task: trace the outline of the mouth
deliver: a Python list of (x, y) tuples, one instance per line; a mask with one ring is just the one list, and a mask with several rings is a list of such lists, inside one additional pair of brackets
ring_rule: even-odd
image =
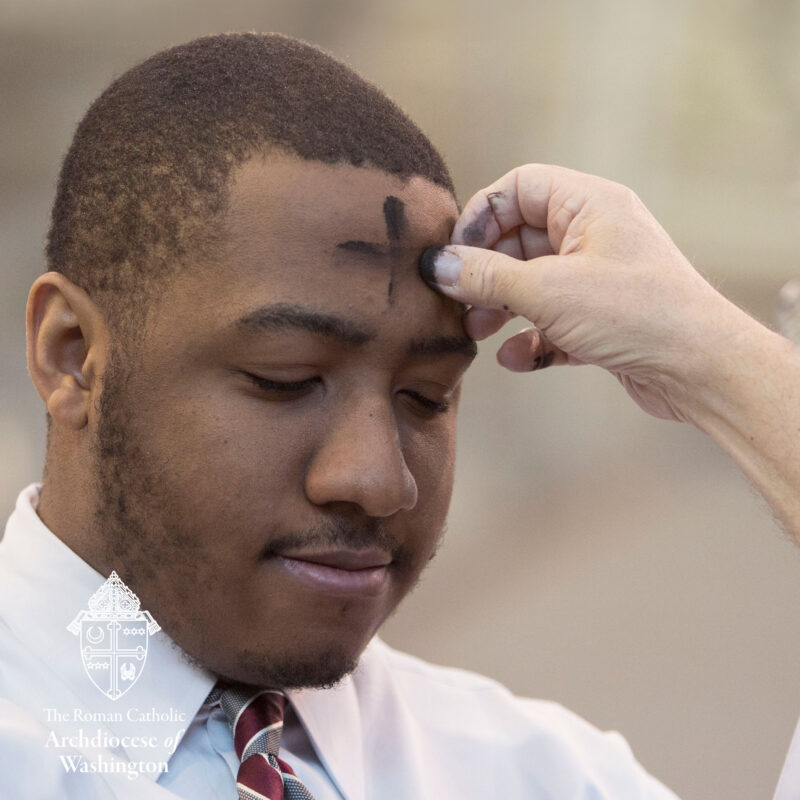
[(364, 550), (342, 550), (322, 552), (288, 552), (276, 554), (273, 558), (278, 565), (293, 577), (308, 587), (317, 591), (341, 594), (376, 596), (382, 593), (388, 585), (390, 568), (392, 557), (384, 550), (372, 548)]

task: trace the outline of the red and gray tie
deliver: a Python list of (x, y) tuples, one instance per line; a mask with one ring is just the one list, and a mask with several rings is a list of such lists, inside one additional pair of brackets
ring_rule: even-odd
[(281, 692), (269, 690), (254, 691), (243, 687), (232, 686), (219, 682), (206, 700), (213, 705), (220, 705), (232, 729), (236, 753), (241, 762), (237, 775), (237, 787), (239, 800), (313, 800), (313, 796), (295, 774), (290, 766), (278, 756), (279, 747), (282, 734), (284, 711), (289, 699)]

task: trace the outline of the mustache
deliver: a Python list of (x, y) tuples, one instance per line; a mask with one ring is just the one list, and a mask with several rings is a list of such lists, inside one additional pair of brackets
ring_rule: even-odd
[(337, 517), (333, 517), (303, 532), (290, 532), (276, 537), (267, 544), (262, 552), (262, 558), (278, 555), (287, 551), (305, 550), (346, 549), (358, 551), (377, 546), (390, 554), (394, 563), (403, 565), (411, 558), (408, 551), (387, 528), (381, 519), (371, 517), (358, 521)]

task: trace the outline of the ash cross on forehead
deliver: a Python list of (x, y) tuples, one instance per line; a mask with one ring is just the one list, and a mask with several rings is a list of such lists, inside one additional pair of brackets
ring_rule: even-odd
[(381, 244), (357, 240), (349, 240), (337, 245), (338, 249), (356, 253), (378, 256), (382, 264), (388, 258), (389, 274), (389, 280), (387, 295), (389, 303), (393, 304), (394, 271), (398, 256), (407, 249), (400, 243), (407, 229), (407, 225), (405, 213), (405, 204), (399, 198), (390, 195), (386, 197), (383, 207), (383, 211), (389, 244)]

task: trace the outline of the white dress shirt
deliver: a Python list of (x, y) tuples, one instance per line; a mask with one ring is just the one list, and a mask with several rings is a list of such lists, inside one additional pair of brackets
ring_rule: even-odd
[[(235, 800), (238, 765), (230, 729), (220, 710), (203, 705), (215, 678), (190, 660), (161, 630), (149, 638), (145, 666), (129, 690), (115, 701), (109, 700), (92, 682), (84, 668), (78, 638), (66, 629), (105, 579), (56, 537), (36, 514), (40, 484), (31, 484), (20, 494), (0, 544), (0, 794), (17, 800), (106, 800), (110, 798)], [(574, 800), (675, 800), (675, 795), (644, 771), (618, 733), (603, 733), (555, 703), (515, 697), (497, 682), (462, 670), (437, 667), (393, 650), (376, 637), (366, 649), (355, 672), (333, 689), (292, 691), (280, 753), (318, 800), (513, 798)]]

